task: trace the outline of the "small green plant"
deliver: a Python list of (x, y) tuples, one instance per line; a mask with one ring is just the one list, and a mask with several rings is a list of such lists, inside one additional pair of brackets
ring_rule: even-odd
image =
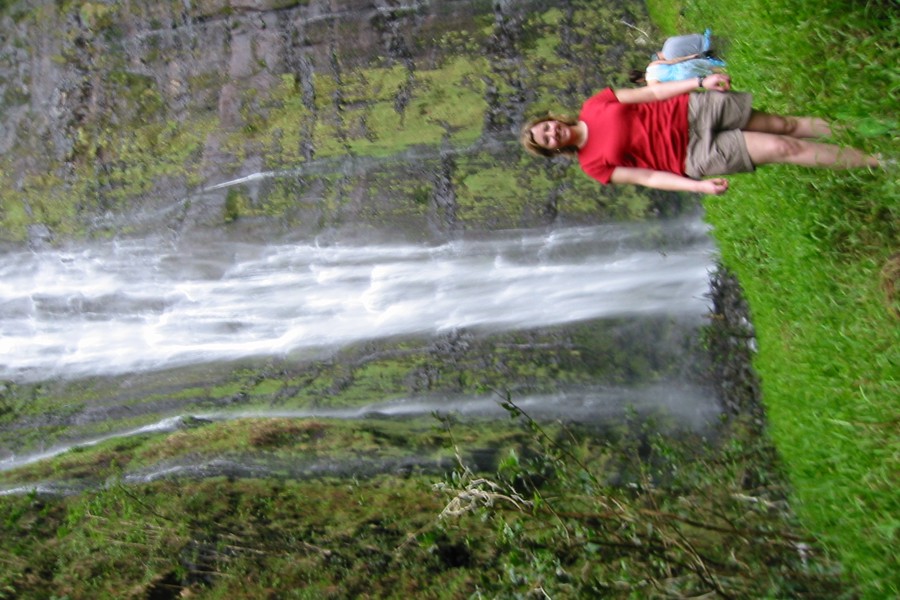
[(232, 187), (227, 191), (224, 207), (224, 221), (228, 224), (237, 220), (248, 211), (248, 196), (246, 190), (241, 187)]
[[(758, 437), (717, 448), (698, 449), (694, 440), (665, 438), (652, 432), (656, 426), (646, 423), (612, 442), (600, 443), (589, 434), (566, 428), (550, 431), (530, 417), (507, 396), (501, 404), (532, 433), (533, 444), (505, 456), (493, 478), (478, 474), (466, 467), (457, 448), (458, 467), (450, 477), (434, 487), (450, 498), (439, 516), (442, 522), (453, 520), (462, 528), (474, 519), (492, 523), (498, 555), (494, 569), (479, 580), (479, 590), (490, 597), (536, 594), (543, 597), (741, 597), (838, 597), (842, 588), (832, 566), (816, 551), (814, 542), (796, 526), (782, 499), (775, 472), (763, 478), (747, 476), (763, 465), (756, 450), (767, 443)], [(601, 456), (612, 449), (625, 455), (618, 469), (611, 469)], [(625, 479), (610, 481), (612, 473)]]

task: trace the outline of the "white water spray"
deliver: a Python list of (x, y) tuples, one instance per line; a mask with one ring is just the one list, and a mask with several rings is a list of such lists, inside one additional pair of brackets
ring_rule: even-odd
[(124, 241), (63, 251), (20, 252), (0, 257), (0, 379), (19, 381), (117, 374), (255, 356), (280, 355), (307, 348), (327, 348), (396, 335), (429, 334), (461, 327), (502, 330), (551, 325), (604, 317), (643, 314), (675, 314), (700, 318), (705, 312), (712, 247), (701, 220), (693, 219), (674, 222), (496, 233), (485, 239), (467, 239), (438, 245), (258, 244), (215, 242), (175, 247), (157, 241)]

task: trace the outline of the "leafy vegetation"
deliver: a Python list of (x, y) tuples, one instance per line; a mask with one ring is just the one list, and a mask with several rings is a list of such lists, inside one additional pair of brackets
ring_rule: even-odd
[[(724, 446), (685, 432), (673, 437), (660, 435), (660, 423), (634, 417), (613, 429), (536, 423), (507, 399), (511, 422), (462, 422), (446, 418), (416, 432), (409, 425), (375, 420), (363, 426), (326, 420), (258, 419), (198, 424), (178, 432), (115, 441), (4, 475), (6, 482), (57, 472), (107, 483), (71, 496), (53, 497), (36, 493), (2, 497), (0, 597), (153, 598), (296, 597), (503, 597), (539, 595), (624, 598), (713, 593), (735, 597), (840, 597), (842, 583), (785, 511), (780, 481), (772, 478), (771, 451), (757, 434), (745, 436), (739, 420)], [(425, 463), (395, 474), (353, 478), (329, 477), (330, 468), (309, 469), (307, 476), (182, 479), (170, 476), (139, 485), (127, 483), (127, 460), (160, 459), (201, 464), (209, 457), (225, 463), (235, 452), (265, 460), (270, 469), (279, 455), (301, 462), (319, 458), (334, 464), (342, 457), (387, 457), (404, 447), (417, 455), (437, 451), (449, 462), (454, 451), (457, 468), (437, 484)], [(485, 453), (474, 446), (489, 439), (490, 466), (485, 470)]]

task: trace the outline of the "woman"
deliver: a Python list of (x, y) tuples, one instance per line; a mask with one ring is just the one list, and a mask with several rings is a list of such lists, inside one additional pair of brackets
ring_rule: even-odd
[[(534, 119), (522, 127), (521, 142), (534, 155), (549, 157), (564, 155), (577, 157), (583, 170), (590, 176), (605, 184), (635, 184), (663, 190), (721, 194), (728, 190), (728, 181), (720, 175), (754, 171), (758, 165), (780, 163), (832, 168), (877, 167), (877, 159), (858, 150), (810, 140), (831, 134), (830, 124), (819, 118), (772, 115), (752, 109), (750, 93), (730, 93), (731, 81), (726, 74), (713, 74), (693, 80), (676, 81), (635, 89), (606, 89), (585, 102), (578, 119), (551, 115)], [(709, 91), (693, 94), (698, 87)]]

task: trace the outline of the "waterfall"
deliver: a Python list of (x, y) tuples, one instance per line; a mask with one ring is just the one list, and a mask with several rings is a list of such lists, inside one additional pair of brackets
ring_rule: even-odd
[(697, 216), (669, 221), (471, 234), (438, 244), (386, 243), (371, 245), (332, 242), (256, 243), (215, 240), (168, 242), (157, 239), (122, 240), (65, 249), (10, 253), (0, 257), (0, 378), (15, 381), (121, 374), (256, 356), (283, 355), (297, 350), (334, 347), (398, 335), (438, 333), (457, 328), (500, 331), (627, 315), (670, 314), (698, 319), (705, 314), (712, 245), (705, 226)]

